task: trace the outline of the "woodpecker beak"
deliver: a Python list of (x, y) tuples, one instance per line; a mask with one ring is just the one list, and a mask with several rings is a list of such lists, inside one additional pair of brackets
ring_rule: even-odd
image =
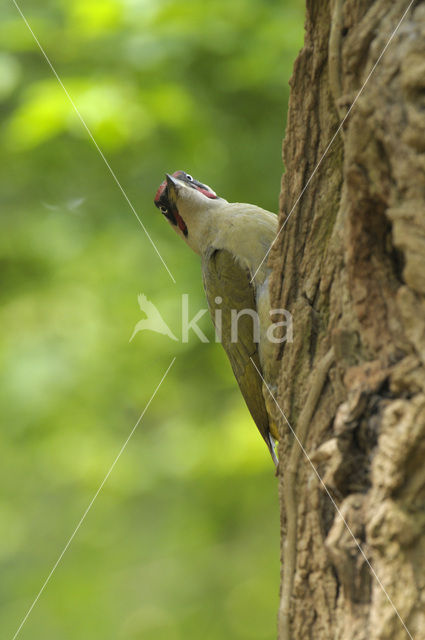
[(174, 203), (178, 194), (178, 188), (179, 188), (178, 184), (176, 180), (172, 175), (166, 174), (166, 180), (168, 191), (169, 200), (170, 198)]

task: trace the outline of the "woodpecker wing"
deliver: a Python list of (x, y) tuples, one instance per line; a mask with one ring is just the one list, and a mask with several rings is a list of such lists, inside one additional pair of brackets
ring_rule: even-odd
[[(270, 440), (269, 421), (262, 392), (262, 381), (251, 360), (252, 359), (261, 372), (258, 350), (258, 345), (254, 340), (253, 318), (246, 313), (239, 316), (237, 324), (237, 336), (234, 331), (232, 341), (232, 311), (234, 316), (243, 310), (256, 310), (254, 286), (250, 283), (250, 272), (239, 265), (233, 254), (226, 250), (212, 248), (204, 256), (202, 265), (204, 286), (209, 308), (216, 330), (220, 331), (221, 323), (221, 341), (229, 359), (235, 376), (245, 401), (252, 416), (274, 459)], [(222, 301), (215, 302), (217, 297), (221, 297)]]

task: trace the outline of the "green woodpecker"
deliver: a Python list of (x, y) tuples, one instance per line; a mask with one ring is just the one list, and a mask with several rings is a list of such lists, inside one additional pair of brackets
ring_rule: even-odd
[(269, 285), (270, 270), (264, 257), (277, 233), (277, 216), (254, 205), (239, 203), (231, 203), (220, 197), (208, 186), (199, 182), (183, 171), (178, 171), (170, 175), (166, 174), (166, 179), (159, 187), (154, 202), (181, 238), (201, 257), (203, 282), (209, 308), (217, 333), (230, 361), (235, 376), (249, 410), (277, 466), (277, 460), (274, 447), (278, 434), (277, 429), (267, 410), (269, 394), (263, 386), (259, 371), (267, 382), (271, 381), (273, 364), (273, 344), (268, 337), (268, 330), (271, 324), (270, 314)]

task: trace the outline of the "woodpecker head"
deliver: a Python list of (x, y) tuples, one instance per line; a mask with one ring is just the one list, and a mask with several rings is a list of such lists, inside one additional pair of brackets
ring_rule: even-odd
[(161, 184), (157, 191), (154, 201), (156, 206), (180, 235), (190, 243), (189, 235), (194, 232), (199, 231), (199, 227), (202, 226), (202, 213), (210, 210), (212, 203), (227, 202), (219, 197), (210, 187), (196, 180), (190, 175), (183, 171), (176, 171), (172, 175), (166, 174), (166, 179)]

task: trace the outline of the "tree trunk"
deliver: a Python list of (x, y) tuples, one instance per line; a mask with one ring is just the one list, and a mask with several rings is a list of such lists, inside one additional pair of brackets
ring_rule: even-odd
[(280, 222), (286, 224), (272, 250), (272, 307), (289, 309), (294, 320), (294, 342), (282, 345), (277, 400), (284, 414), (278, 414), (281, 437), (279, 474), (282, 546), (282, 582), (278, 640), (425, 639), (425, 94), (425, 2), (417, 1), (409, 10), (289, 219), (291, 210), (407, 8), (409, 0), (307, 0), (305, 45), (295, 63), (284, 151), (285, 173), (282, 183)]

